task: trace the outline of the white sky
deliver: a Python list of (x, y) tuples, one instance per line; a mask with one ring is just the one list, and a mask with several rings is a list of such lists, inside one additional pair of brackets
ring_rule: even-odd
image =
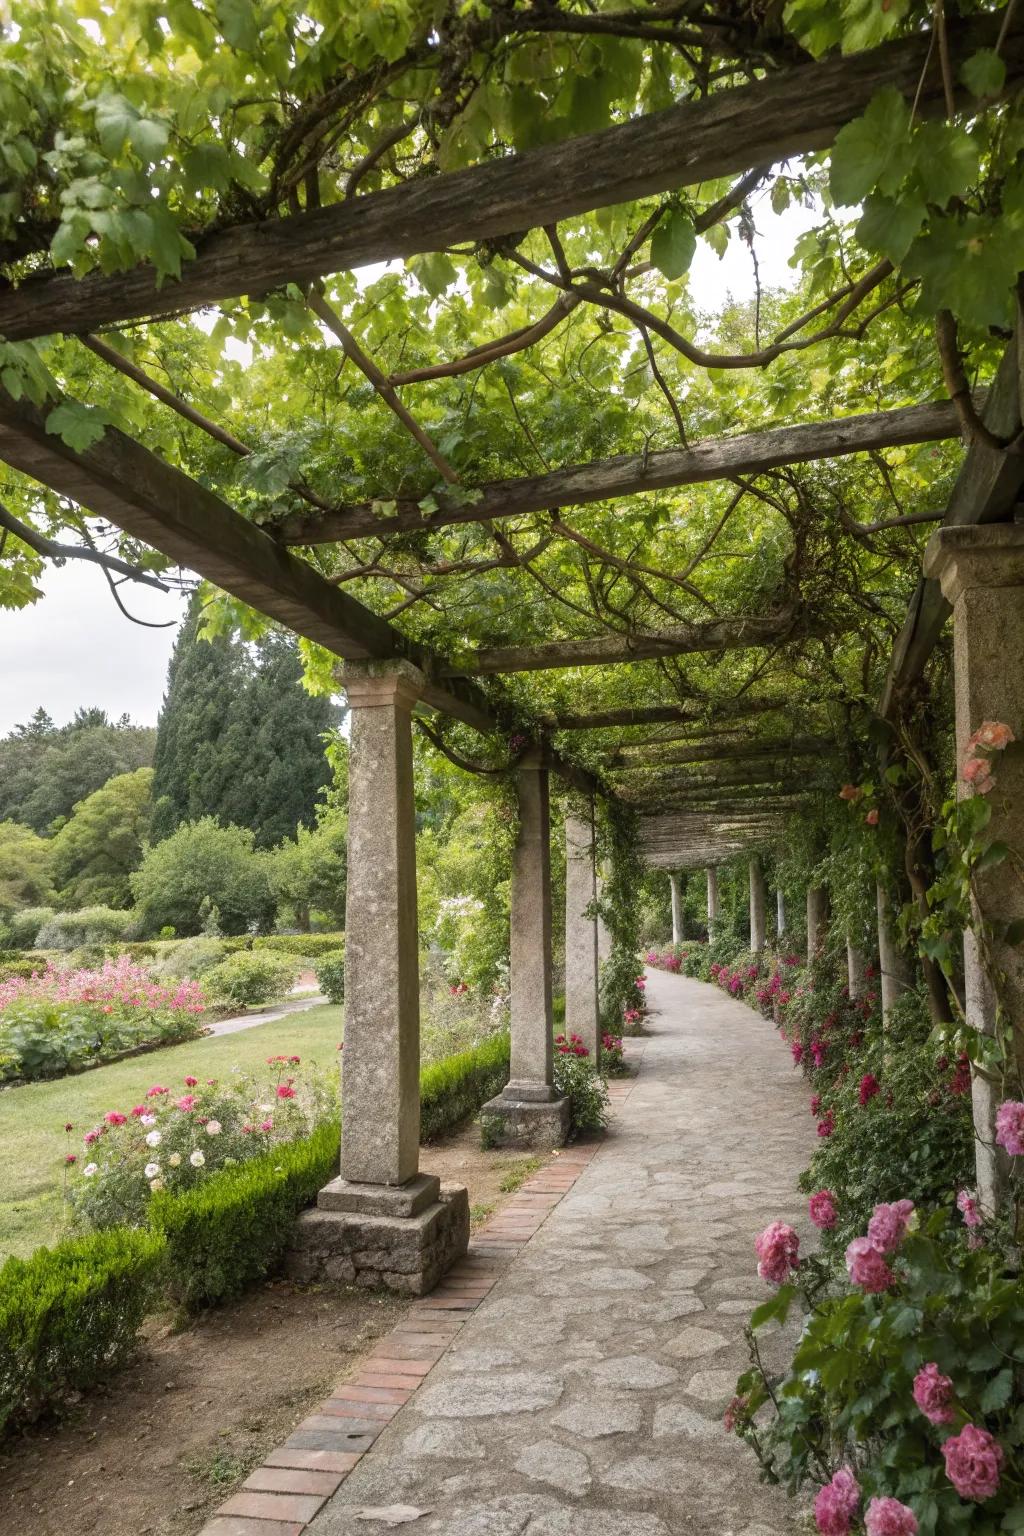
[[(175, 628), (145, 629), (130, 623), (117, 611), (100, 570), (71, 562), (61, 569), (49, 567), (43, 582), (44, 597), (30, 608), (14, 611), (0, 609), (0, 736), (27, 718), (41, 705), (61, 725), (81, 706), (99, 706), (114, 718), (126, 712), (141, 724), (155, 724), (162, 698), (167, 666), (183, 604), (182, 598), (127, 584), (119, 590), (131, 613), (151, 621), (175, 620)], [(754, 295), (751, 254), (734, 236), (722, 261), (700, 240), (691, 270), (690, 287), (703, 312), (718, 310), (729, 294), (739, 299)], [(792, 208), (779, 218), (772, 214), (766, 195), (753, 205), (762, 286), (789, 286), (795, 278), (787, 263), (797, 236), (817, 220), (818, 211)]]

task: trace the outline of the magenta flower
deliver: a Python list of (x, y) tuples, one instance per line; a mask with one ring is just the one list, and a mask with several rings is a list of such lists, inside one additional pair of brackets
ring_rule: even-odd
[(876, 1077), (871, 1073), (865, 1073), (859, 1082), (859, 1102), (862, 1107), (866, 1106), (871, 1099), (879, 1093), (880, 1085)]
[(942, 1447), (947, 1476), (961, 1498), (979, 1503), (992, 1497), (998, 1490), (1004, 1453), (1001, 1445), (990, 1432), (968, 1423), (959, 1434), (946, 1440)]
[(156, 1085), (147, 1090), (146, 1097), (149, 1098), (165, 1095), (170, 1091), (165, 1087)]
[(930, 1362), (918, 1371), (914, 1379), (912, 1392), (915, 1403), (925, 1417), (933, 1424), (943, 1424), (951, 1422), (956, 1417), (952, 1405), (954, 1385), (951, 1379), (941, 1373), (936, 1362)]
[(829, 1230), (837, 1226), (838, 1214), (833, 1193), (827, 1189), (823, 1189), (812, 1195), (808, 1201), (810, 1219), (815, 1226), (823, 1230)]
[(892, 1253), (901, 1245), (914, 1209), (913, 1201), (904, 1199), (893, 1203), (877, 1205), (868, 1224), (867, 1236), (872, 1245), (879, 1253), (884, 1255)]
[(198, 1079), (194, 1076), (189, 1075), (184, 1078), (184, 1083), (186, 1087), (192, 1088), (198, 1086)]
[(193, 1110), (199, 1101), (196, 1095), (188, 1094), (175, 1101), (175, 1107), (181, 1111), (187, 1113)]
[(114, 1126), (119, 1126), (126, 1123), (128, 1117), (121, 1113), (116, 1111), (111, 1111), (104, 1114), (104, 1119), (107, 1124)]
[(879, 1294), (886, 1291), (894, 1284), (895, 1278), (883, 1255), (874, 1245), (868, 1237), (858, 1237), (848, 1245), (845, 1256), (846, 1264), (852, 1282), (869, 1294)]
[(793, 1228), (785, 1223), (773, 1222), (755, 1240), (755, 1251), (759, 1260), (758, 1273), (761, 1278), (772, 1284), (780, 1284), (787, 1279), (790, 1271), (798, 1267), (799, 1238)]
[(980, 1209), (977, 1203), (977, 1197), (969, 1191), (962, 1190), (958, 1192), (956, 1203), (963, 1217), (965, 1226), (972, 1229), (981, 1226), (983, 1220)]
[(814, 1512), (817, 1528), (822, 1536), (847, 1536), (860, 1501), (860, 1489), (852, 1472), (847, 1468), (840, 1468), (829, 1482), (820, 1489), (814, 1502)]
[(76, 1164), (78, 1160), (76, 1154), (67, 1154), (65, 1157), (65, 1162), (66, 1166), (72, 1166)]
[(288, 1083), (282, 1083), (277, 1086), (276, 1092), (279, 1099), (290, 1099), (296, 1097), (294, 1088)]
[(876, 1497), (869, 1502), (865, 1516), (865, 1529), (868, 1536), (917, 1536), (919, 1528), (917, 1520), (912, 1510), (906, 1505), (892, 1497)]
[(796, 1040), (792, 1042), (791, 1049), (792, 1058), (797, 1065), (801, 1063), (804, 1053), (803, 1044)]
[(1014, 1101), (1005, 1101), (999, 1108), (996, 1115), (996, 1142), (1012, 1156), (1024, 1156), (1024, 1102)]
[(834, 1113), (830, 1108), (822, 1119), (817, 1123), (817, 1135), (821, 1138), (829, 1138), (833, 1133), (835, 1128)]

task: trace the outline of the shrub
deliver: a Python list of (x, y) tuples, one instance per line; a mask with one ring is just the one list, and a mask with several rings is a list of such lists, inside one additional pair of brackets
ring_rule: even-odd
[(421, 1139), (426, 1142), (458, 1127), (490, 1099), (500, 1092), (508, 1080), (510, 1065), (510, 1037), (505, 1032), (490, 1037), (475, 1047), (444, 1059), (422, 1070), (420, 1080), (421, 1118)]
[(341, 1123), (335, 1118), (302, 1140), (281, 1146), (245, 1164), (225, 1169), (207, 1181), (181, 1194), (156, 1193), (150, 1208), (150, 1223), (167, 1246), (167, 1284), (174, 1299), (189, 1310), (218, 1304), (238, 1295), (266, 1274), (286, 1250), (297, 1215), (314, 1201), (319, 1190), (338, 1172)]
[(41, 926), (36, 936), (36, 948), (70, 951), (85, 945), (105, 945), (124, 939), (133, 921), (131, 912), (93, 905), (76, 911), (56, 913)]
[(572, 1134), (600, 1130), (606, 1125), (609, 1100), (607, 1086), (604, 1080), (586, 1059), (574, 1053), (557, 1051), (554, 1062), (554, 1086), (558, 1094), (569, 1097)]
[(259, 936), (252, 940), (253, 950), (270, 950), (294, 956), (300, 959), (314, 960), (331, 955), (344, 947), (344, 932), (321, 933), (280, 934)]
[(37, 959), (18, 959), (0, 960), (0, 983), (16, 978), (27, 979), (41, 969), (41, 962)]
[(293, 984), (297, 970), (296, 962), (270, 952), (243, 951), (231, 955), (205, 973), (204, 986), (212, 998), (242, 1007), (256, 1005), (282, 996)]
[[(197, 978), (203, 976), (217, 965), (228, 953), (226, 941), (208, 937), (195, 937), (171, 943), (158, 958), (155, 969), (160, 976), (175, 978)], [(142, 946), (132, 945), (132, 952)]]
[(153, 1299), (161, 1272), (164, 1244), (159, 1233), (121, 1229), (67, 1240), (51, 1250), (40, 1249), (28, 1260), (10, 1258), (0, 1271), (0, 1431), (30, 1420), (74, 1391), (81, 1391), (97, 1383), (129, 1358), (135, 1347), (142, 1322)]
[(4, 925), (5, 941), (15, 948), (22, 949), (30, 949), (36, 946), (39, 931), (56, 915), (54, 909), (46, 906), (24, 907), (9, 914)]
[(225, 933), (242, 935), (253, 926), (266, 927), (272, 923), (275, 906), (269, 879), (269, 855), (255, 849), (252, 831), (236, 826), (220, 826), (212, 817), (206, 817), (194, 823), (181, 824), (168, 838), (147, 848), (141, 867), (130, 876), (132, 890), (144, 920), (146, 932), (155, 932), (168, 925), (184, 936), (198, 934), (214, 911)]
[(332, 1004), (340, 1005), (344, 1002), (345, 990), (345, 953), (343, 949), (338, 949), (320, 959), (314, 970), (319, 988)]

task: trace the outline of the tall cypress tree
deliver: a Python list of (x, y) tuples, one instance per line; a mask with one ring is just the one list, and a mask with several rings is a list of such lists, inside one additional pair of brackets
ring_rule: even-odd
[(272, 633), (254, 646), (219, 636), (210, 641), (198, 638), (200, 608), (195, 601), (181, 629), (169, 667), (168, 684), (157, 730), (152, 838), (159, 842), (183, 822), (211, 815), (224, 825), (232, 823), (252, 829), (258, 847), (269, 847), (294, 834), (298, 824), (313, 825), (316, 806), (331, 778), (322, 738), (336, 720), (330, 701), (309, 696), (301, 686), (301, 665), (294, 640), (284, 634)]

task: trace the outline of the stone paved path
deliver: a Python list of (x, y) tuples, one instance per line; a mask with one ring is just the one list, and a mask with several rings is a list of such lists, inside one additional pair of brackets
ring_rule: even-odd
[(804, 1222), (794, 1180), (810, 1155), (813, 1129), (803, 1090), (773, 1029), (744, 1006), (697, 982), (652, 972), (647, 993), (655, 1010), (640, 1076), (620, 1105), (608, 1140), (453, 1338), (451, 1346), (308, 1527), (311, 1536), (365, 1536), (389, 1527), (360, 1513), (400, 1502), (431, 1511), (403, 1529), (432, 1536), (778, 1536), (799, 1529), (799, 1509), (759, 1483), (753, 1457), (720, 1427), (721, 1413), (745, 1360), (741, 1329), (747, 1313), (767, 1293), (755, 1273), (752, 1240), (771, 1218)]
[(324, 995), (317, 993), (291, 1001), (286, 1001), (269, 1010), (257, 1012), (251, 1012), (217, 1021), (209, 1027), (205, 1039), (228, 1035), (252, 1028), (265, 1023), (274, 1022), (291, 1013), (303, 1012), (329, 1001)]

